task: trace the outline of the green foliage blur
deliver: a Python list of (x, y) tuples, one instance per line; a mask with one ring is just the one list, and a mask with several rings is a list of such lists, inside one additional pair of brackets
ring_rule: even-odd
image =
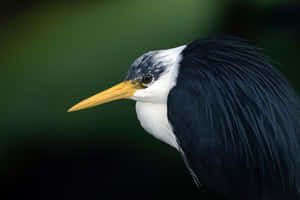
[(172, 48), (202, 37), (225, 34), (243, 37), (248, 39), (257, 46), (263, 48), (265, 53), (280, 64), (276, 65), (299, 93), (300, 90), (299, 70), (300, 66), (299, 54), (300, 50), (299, 1), (267, 0), (244, 1), (194, 0), (141, 0), (63, 1), (28, 1), (22, 4), (16, 0), (3, 5), (0, 21), (0, 103), (1, 107), (0, 124), (0, 158), (8, 169), (13, 164), (7, 165), (12, 152), (21, 151), (24, 145), (45, 145), (51, 150), (62, 147), (66, 143), (74, 146), (81, 144), (105, 147), (112, 146), (121, 150), (128, 148), (135, 149), (145, 155), (149, 152), (176, 164), (181, 162), (175, 151), (166, 145), (154, 139), (141, 128), (135, 114), (135, 102), (127, 100), (114, 102), (90, 109), (73, 113), (66, 113), (67, 109), (79, 101), (113, 85), (123, 80), (132, 62), (143, 53), (151, 50)]
[[(122, 81), (135, 58), (150, 50), (171, 48), (214, 33), (217, 28), (221, 23), (228, 5), (217, 1), (207, 1), (191, 0), (184, 2), (180, 0), (153, 1), (149, 2), (133, 0), (123, 1), (78, 2), (71, 5), (66, 2), (53, 4), (49, 2), (34, 4), (29, 8), (9, 19), (2, 25), (0, 62), (1, 66), (1, 96), (0, 100), (2, 107), (0, 145), (11, 145), (28, 140), (53, 140), (58, 141), (62, 139), (75, 140), (96, 140), (99, 145), (110, 145), (105, 140), (122, 145), (135, 145), (143, 143), (151, 150), (151, 144), (156, 144), (140, 127), (136, 118), (134, 103), (126, 100), (107, 104), (96, 108), (74, 113), (66, 113), (68, 108), (82, 99)], [(130, 144), (123, 144), (123, 138), (133, 138)]]

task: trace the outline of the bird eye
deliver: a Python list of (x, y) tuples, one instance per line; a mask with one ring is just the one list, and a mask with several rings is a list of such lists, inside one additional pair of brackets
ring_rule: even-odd
[(143, 76), (142, 79), (142, 83), (144, 84), (148, 84), (152, 82), (153, 78), (154, 77), (150, 74), (147, 74)]

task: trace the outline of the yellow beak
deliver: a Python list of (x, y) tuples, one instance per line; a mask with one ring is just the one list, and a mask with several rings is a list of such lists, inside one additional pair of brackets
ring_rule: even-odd
[(112, 87), (106, 90), (86, 99), (80, 102), (69, 109), (68, 112), (71, 112), (80, 110), (93, 107), (102, 104), (116, 100), (121, 99), (128, 98), (134, 95), (134, 94), (137, 89), (142, 89), (143, 87), (137, 82), (129, 81), (125, 81)]

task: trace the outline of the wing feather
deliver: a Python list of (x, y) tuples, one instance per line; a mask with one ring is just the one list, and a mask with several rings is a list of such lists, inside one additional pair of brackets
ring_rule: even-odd
[(230, 37), (215, 37), (193, 42), (184, 50), (176, 85), (170, 92), (168, 98), (168, 118), (173, 128), (179, 144), (183, 151), (189, 166), (201, 182), (212, 190), (234, 199), (252, 199), (263, 200), (287, 198), (292, 199), (299, 199), (300, 167), (299, 163), (300, 121), (300, 109), (299, 98), (288, 82), (270, 63), (268, 58), (257, 52), (256, 48), (250, 45), (246, 41)]

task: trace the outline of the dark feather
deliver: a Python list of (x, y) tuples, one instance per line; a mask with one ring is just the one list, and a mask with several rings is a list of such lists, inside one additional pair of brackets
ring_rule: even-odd
[(168, 98), (168, 118), (173, 127), (174, 132), (190, 166), (202, 184), (215, 191), (233, 199), (270, 200), (286, 198), (290, 200), (299, 199), (300, 173), (300, 109), (299, 98), (284, 76), (274, 68), (267, 57), (259, 53), (259, 50), (244, 40), (232, 37), (213, 37), (191, 42), (182, 53), (183, 58), (181, 62), (176, 86), (170, 92)]

